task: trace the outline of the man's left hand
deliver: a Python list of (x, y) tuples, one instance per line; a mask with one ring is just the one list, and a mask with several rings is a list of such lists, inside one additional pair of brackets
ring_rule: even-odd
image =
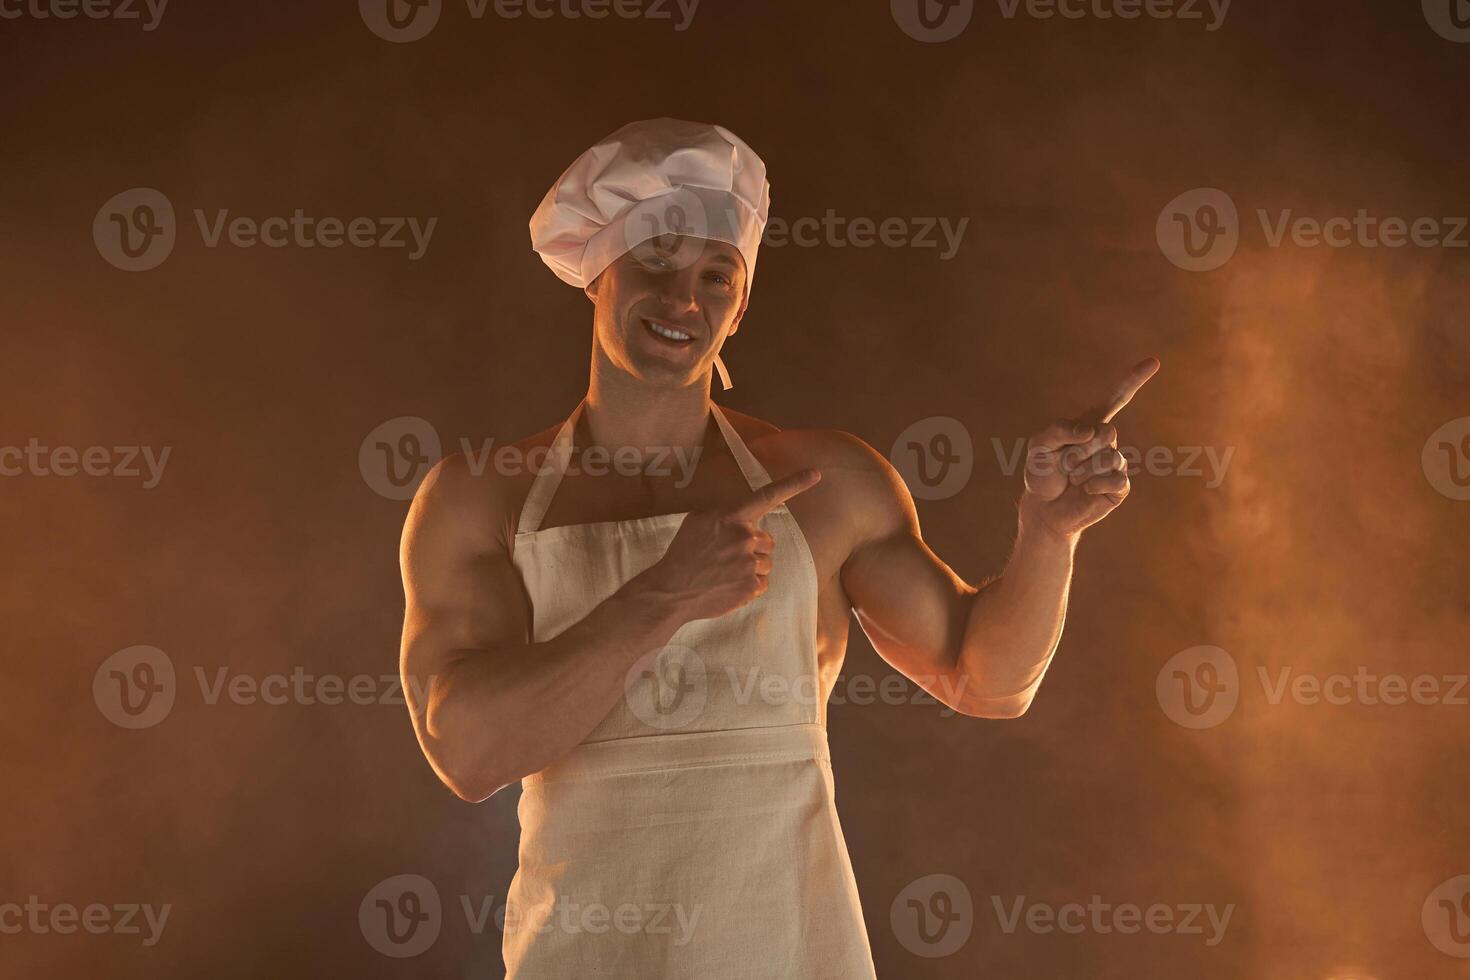
[(1127, 497), (1130, 489), (1126, 460), (1118, 450), (1118, 436), (1111, 420), (1158, 370), (1161, 362), (1151, 356), (1138, 364), (1101, 404), (1076, 418), (1057, 421), (1032, 437), (1028, 442), (1022, 512), (1036, 516), (1049, 530), (1064, 537), (1074, 537), (1109, 514)]

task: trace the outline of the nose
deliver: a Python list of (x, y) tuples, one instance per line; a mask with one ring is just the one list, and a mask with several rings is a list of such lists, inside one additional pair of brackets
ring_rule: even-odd
[(697, 285), (697, 276), (692, 264), (672, 271), (660, 277), (656, 289), (660, 302), (672, 313), (692, 312), (698, 310)]

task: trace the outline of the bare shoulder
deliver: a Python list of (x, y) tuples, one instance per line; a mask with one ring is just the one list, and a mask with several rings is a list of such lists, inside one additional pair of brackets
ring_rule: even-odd
[(516, 442), (475, 452), (457, 452), (442, 458), (427, 474), (415, 494), (405, 526), (404, 538), (405, 558), (410, 547), (451, 547), (479, 552), (509, 549), (519, 513), (534, 474), (538, 449), (545, 450), (557, 434), (555, 426)]
[(821, 484), (806, 494), (823, 504), (824, 509), (836, 509), (848, 517), (887, 525), (904, 518), (912, 508), (911, 499), (900, 475), (886, 458), (861, 438), (844, 430), (817, 428), (779, 428), (765, 420), (727, 410), (726, 416), (775, 480), (808, 467), (819, 469), (823, 477)]

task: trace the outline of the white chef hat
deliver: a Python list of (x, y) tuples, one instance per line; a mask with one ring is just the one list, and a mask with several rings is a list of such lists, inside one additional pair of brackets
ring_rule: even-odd
[[(745, 261), (747, 292), (754, 272), (758, 248), (769, 214), (769, 189), (765, 164), (747, 144), (722, 126), (664, 118), (629, 123), (581, 154), (549, 189), (529, 222), (533, 248), (560, 279), (582, 289), (620, 256), (647, 240), (667, 234), (685, 235), (696, 249), (701, 238), (733, 244)], [(725, 389), (731, 387), (729, 376), (717, 352), (715, 362)]]

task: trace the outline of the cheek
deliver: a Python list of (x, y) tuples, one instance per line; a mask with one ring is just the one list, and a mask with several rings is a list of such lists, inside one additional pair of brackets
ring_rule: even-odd
[(604, 289), (599, 295), (596, 306), (594, 319), (596, 332), (605, 346), (615, 347), (623, 345), (623, 340), (634, 320), (625, 293), (619, 289)]
[(741, 307), (741, 297), (737, 294), (730, 291), (721, 290), (710, 292), (705, 300), (705, 307), (709, 314), (710, 320), (722, 327), (726, 327), (732, 324)]
[(641, 297), (641, 293), (633, 284), (623, 281), (613, 284), (601, 294), (599, 308), (604, 319), (614, 325), (624, 323), (631, 319), (631, 311)]

